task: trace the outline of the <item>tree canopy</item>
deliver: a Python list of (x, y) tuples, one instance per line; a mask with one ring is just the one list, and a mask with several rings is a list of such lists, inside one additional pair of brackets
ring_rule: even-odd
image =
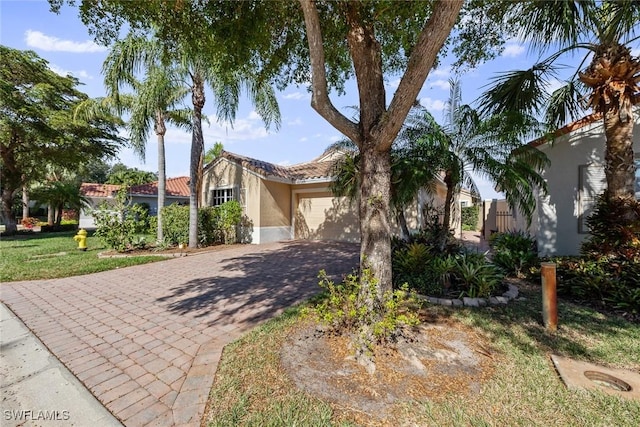
[(69, 169), (78, 169), (79, 165), (96, 158), (114, 155), (124, 141), (118, 134), (119, 119), (110, 115), (101, 115), (89, 120), (74, 119), (73, 111), (78, 104), (87, 99), (87, 95), (77, 90), (78, 81), (70, 76), (62, 77), (50, 70), (47, 62), (30, 51), (21, 51), (0, 45), (0, 180), (2, 184), (2, 209), (8, 232), (14, 231), (15, 222), (11, 216), (14, 195), (28, 184), (41, 178), (47, 164)]

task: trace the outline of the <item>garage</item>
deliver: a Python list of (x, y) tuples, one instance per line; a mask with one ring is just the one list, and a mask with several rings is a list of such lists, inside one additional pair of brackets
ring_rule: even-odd
[(331, 240), (355, 242), (359, 241), (359, 222), (357, 214), (357, 207), (355, 203), (350, 203), (346, 197), (334, 197), (328, 192), (297, 192), (295, 202), (294, 234), (296, 239), (319, 240)]

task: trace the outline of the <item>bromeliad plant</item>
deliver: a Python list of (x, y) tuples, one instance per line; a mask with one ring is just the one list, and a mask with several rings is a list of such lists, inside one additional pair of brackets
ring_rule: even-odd
[(493, 263), (504, 270), (506, 274), (518, 277), (523, 277), (526, 270), (534, 265), (538, 256), (536, 241), (525, 232), (519, 231), (512, 231), (508, 232), (492, 234), (489, 243), (493, 251), (492, 259)]

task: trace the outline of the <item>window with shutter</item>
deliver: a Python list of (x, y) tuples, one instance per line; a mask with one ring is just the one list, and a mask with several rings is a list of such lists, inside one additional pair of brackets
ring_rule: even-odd
[(591, 215), (597, 196), (603, 193), (606, 188), (606, 179), (604, 169), (602, 165), (579, 165), (579, 183), (578, 206), (578, 232), (581, 234), (588, 234), (589, 230), (585, 220)]

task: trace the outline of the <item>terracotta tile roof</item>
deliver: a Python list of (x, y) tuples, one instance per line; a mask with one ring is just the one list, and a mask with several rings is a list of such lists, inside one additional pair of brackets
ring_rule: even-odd
[[(91, 183), (82, 183), (80, 188), (81, 194), (87, 197), (100, 198), (106, 198), (113, 197), (114, 193), (120, 189), (121, 185)], [(189, 187), (189, 177), (177, 177), (166, 179), (166, 196), (173, 197), (181, 197), (188, 198), (190, 194)], [(157, 182), (153, 182), (136, 186), (132, 186), (128, 192), (132, 195), (157, 195)]]
[(113, 194), (119, 190), (121, 186), (119, 185), (108, 184), (90, 183), (82, 183), (80, 189), (81, 194), (87, 197), (100, 198), (108, 198), (113, 196)]
[[(596, 121), (602, 119), (602, 114), (598, 113), (593, 113), (575, 121), (568, 124), (556, 130), (553, 134), (554, 139), (567, 134), (571, 132), (575, 131), (595, 122)], [(537, 147), (546, 143), (549, 142), (549, 138), (545, 136), (535, 139), (527, 144), (536, 147)]]
[(326, 161), (312, 161), (289, 166), (282, 166), (232, 153), (223, 150), (221, 157), (245, 167), (247, 169), (257, 173), (266, 178), (276, 178), (293, 181), (312, 179), (330, 178), (332, 169), (335, 162), (334, 160)]
[[(166, 182), (165, 192), (166, 190), (166, 196), (181, 197), (187, 198), (190, 194), (189, 185), (189, 177), (182, 176), (184, 177), (168, 178)], [(157, 181), (155, 182), (130, 187), (130, 194), (135, 195), (157, 195)]]

